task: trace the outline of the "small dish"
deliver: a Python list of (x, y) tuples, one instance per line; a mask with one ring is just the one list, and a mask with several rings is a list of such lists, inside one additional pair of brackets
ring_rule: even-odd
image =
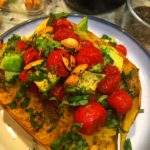
[(124, 13), (122, 21), (122, 28), (134, 37), (139, 41), (140, 41), (143, 46), (144, 46), (148, 51), (150, 55), (150, 44), (149, 40), (150, 34), (150, 1), (148, 0), (127, 0), (126, 3), (125, 13)]
[(44, 8), (45, 4), (45, 0), (32, 0), (34, 1), (26, 0), (0, 0), (0, 10), (7, 11), (15, 12), (20, 13), (27, 13), (29, 15), (36, 15), (42, 13), (42, 11)]

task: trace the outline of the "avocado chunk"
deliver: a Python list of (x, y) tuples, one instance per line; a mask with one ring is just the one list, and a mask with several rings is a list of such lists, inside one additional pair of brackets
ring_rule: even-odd
[(43, 79), (42, 81), (34, 81), (34, 82), (37, 86), (41, 92), (45, 92), (49, 90), (50, 86), (50, 85), (47, 79)]
[(4, 72), (5, 74), (5, 80), (9, 82), (10, 81), (14, 78), (13, 77), (18, 75), (20, 73), (16, 72), (12, 72), (6, 71)]
[(21, 72), (23, 68), (23, 59), (22, 55), (18, 54), (12, 54), (4, 56), (4, 58), (2, 60), (0, 67), (2, 69), (5, 71), (14, 72)]
[(57, 75), (53, 74), (50, 72), (48, 73), (48, 77), (43, 79), (44, 80), (38, 81), (34, 81), (34, 82), (37, 86), (41, 92), (46, 92), (56, 84), (59, 79), (59, 77)]
[(88, 27), (88, 19), (89, 18), (85, 17), (79, 22), (81, 23), (77, 24), (77, 28), (78, 28), (82, 31), (87, 31)]
[(91, 71), (85, 71), (80, 77), (80, 78), (76, 86), (72, 87), (66, 87), (66, 91), (68, 92), (75, 93), (73, 92), (88, 93), (93, 93), (95, 92), (99, 82), (103, 79), (105, 75), (104, 74), (89, 72)]
[[(118, 53), (116, 49), (110, 46), (105, 45), (101, 45), (100, 48), (100, 49), (103, 53), (105, 55), (105, 54), (109, 55), (109, 57), (113, 60), (112, 65), (116, 66), (119, 70), (121, 72), (122, 72), (123, 66), (123, 62), (124, 60), (122, 56)], [(107, 61), (106, 59), (108, 58), (105, 59), (105, 57), (104, 58), (104, 62), (108, 62)]]

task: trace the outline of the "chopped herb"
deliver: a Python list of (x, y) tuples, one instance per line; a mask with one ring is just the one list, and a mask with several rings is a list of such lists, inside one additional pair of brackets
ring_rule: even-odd
[(105, 107), (107, 107), (108, 103), (107, 99), (107, 95), (103, 95), (99, 97), (97, 101), (98, 102)]
[(53, 131), (56, 127), (57, 123), (54, 123), (54, 125), (53, 123), (47, 131), (47, 133), (49, 133)]
[(133, 69), (129, 72), (128, 76), (127, 74), (126, 76), (128, 79), (132, 79), (133, 75), (135, 74), (135, 70)]
[(140, 113), (144, 113), (144, 109), (140, 109), (139, 112)]
[(18, 75), (14, 75), (9, 81), (7, 80), (3, 80), (4, 83), (10, 84), (14, 84), (19, 81), (19, 79)]
[(69, 100), (65, 100), (60, 104), (60, 108), (61, 107), (65, 105), (75, 106), (79, 106), (88, 104), (89, 100), (89, 95), (79, 95), (75, 96), (71, 96), (67, 99)]
[(82, 124), (78, 123), (74, 123), (71, 127), (71, 131), (73, 131), (77, 129), (80, 129), (84, 126)]
[(23, 108), (23, 109), (27, 107), (29, 105), (30, 99), (29, 98), (25, 98), (23, 102), (20, 104), (21, 108)]
[(124, 144), (123, 149), (124, 150), (132, 150), (132, 147), (130, 139), (127, 139)]
[(65, 100), (60, 104), (60, 108), (61, 107), (65, 105), (74, 106), (80, 106), (88, 104), (89, 100), (79, 100), (81, 101), (70, 102)]
[(77, 24), (77, 27), (82, 31), (87, 31), (88, 29), (88, 19), (89, 18), (85, 17), (78, 23), (80, 24)]
[(105, 52), (103, 53), (104, 57), (104, 63), (105, 65), (110, 64), (110, 65), (114, 63), (114, 60), (109, 56), (110, 55), (106, 53), (108, 52)]
[(35, 46), (39, 51), (43, 51), (44, 54), (47, 58), (49, 54), (54, 48), (57, 48), (61, 46), (61, 43), (57, 41), (53, 40), (49, 40), (45, 39), (42, 37), (35, 37), (34, 36), (33, 41), (35, 41)]
[[(35, 127), (36, 131), (37, 131), (42, 128), (43, 124), (43, 121), (41, 121), (42, 118), (41, 113), (37, 112), (30, 114), (30, 122), (33, 127)], [(34, 120), (37, 118), (40, 120), (40, 123)]]
[(17, 41), (21, 40), (21, 37), (19, 35), (15, 34), (14, 34), (8, 39), (7, 46), (5, 49), (4, 55), (5, 54), (6, 54), (10, 53), (15, 50)]
[(45, 74), (44, 74), (40, 72), (39, 74), (33, 74), (33, 73), (29, 75), (28, 80), (29, 82), (36, 81), (43, 81), (41, 80), (45, 79)]
[(125, 87), (125, 90), (131, 95), (129, 96), (135, 97), (137, 95), (136, 92), (133, 91), (130, 86), (128, 82), (128, 78), (129, 80), (130, 78), (133, 74), (133, 71), (131, 71), (127, 76), (124, 71), (123, 73), (122, 71), (121, 75), (121, 79)]
[(47, 21), (47, 26), (51, 26), (52, 23), (55, 18), (56, 20), (61, 18), (65, 18), (69, 16), (70, 14), (69, 13), (61, 12), (62, 13), (53, 14), (55, 13), (50, 13), (48, 23)]
[(17, 106), (17, 102), (26, 95), (26, 90), (27, 92), (28, 85), (24, 83), (22, 83), (19, 90), (16, 95), (12, 102), (12, 103), (7, 104), (7, 106), (13, 109), (14, 108)]
[(109, 41), (108, 43), (113, 46), (116, 46), (117, 45), (116, 41)]
[(31, 115), (33, 113), (33, 109), (31, 108), (26, 109), (24, 110), (29, 113)]
[(95, 65), (90, 68), (89, 71), (94, 72), (101, 72), (103, 67), (103, 65), (98, 63), (98, 64)]
[(116, 116), (114, 111), (112, 110), (108, 110), (107, 113), (107, 117), (106, 126), (109, 128), (113, 128), (120, 129), (120, 125), (119, 120)]
[(107, 36), (109, 35), (103, 34), (101, 38), (104, 39), (112, 40), (111, 39), (111, 37)]
[(86, 87), (84, 86), (80, 89), (82, 93), (85, 93), (86, 91)]
[(108, 40), (108, 43), (113, 46), (115, 46), (117, 43), (114, 38), (111, 37), (105, 34), (104, 35), (103, 34), (101, 38), (104, 39)]
[(50, 145), (50, 148), (53, 150), (84, 150), (88, 145), (88, 144), (78, 133), (74, 132), (68, 132), (64, 134), (56, 140)]
[(106, 99), (107, 99), (108, 96), (107, 95), (103, 95), (99, 97), (97, 101), (98, 102), (100, 103)]

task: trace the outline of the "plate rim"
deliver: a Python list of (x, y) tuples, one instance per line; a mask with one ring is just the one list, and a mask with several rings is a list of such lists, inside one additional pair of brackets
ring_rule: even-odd
[[(101, 23), (103, 23), (114, 28), (120, 32), (124, 34), (134, 42), (140, 47), (140, 50), (143, 50), (145, 54), (149, 56), (150, 59), (150, 52), (148, 52), (148, 50), (142, 46), (140, 42), (133, 37), (133, 36), (128, 33), (122, 28), (120, 26), (107, 21), (101, 18), (95, 17), (97, 16), (87, 15), (83, 15), (75, 13), (70, 13), (70, 15), (68, 16), (73, 17), (79, 17), (81, 18), (87, 16), (89, 20), (90, 19)], [(0, 35), (0, 41), (4, 40), (2, 39), (4, 38), (8, 35), (9, 35), (10, 32), (12, 32), (18, 28), (29, 23), (31, 23), (38, 20), (47, 18), (50, 15), (45, 15), (43, 16), (42, 16), (26, 20), (20, 23), (9, 29), (5, 32)]]

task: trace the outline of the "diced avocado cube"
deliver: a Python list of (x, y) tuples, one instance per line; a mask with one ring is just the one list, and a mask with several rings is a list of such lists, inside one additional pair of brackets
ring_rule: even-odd
[(91, 92), (89, 91), (94, 92), (96, 90), (97, 86), (100, 81), (104, 76), (105, 75), (89, 72), (91, 71), (85, 71), (81, 76), (77, 85), (80, 89), (84, 87), (85, 87), (85, 90)]
[(0, 68), (6, 71), (13, 72), (21, 72), (23, 68), (23, 59), (22, 55), (18, 54), (12, 54), (4, 56), (4, 58), (3, 58), (1, 63)]
[(19, 74), (18, 72), (12, 72), (7, 71), (3, 72), (5, 73), (5, 80), (9, 82), (13, 77)]
[(105, 53), (108, 54), (113, 61), (113, 64), (112, 65), (116, 66), (120, 71), (121, 72), (122, 72), (123, 66), (123, 62), (124, 60), (122, 56), (117, 52), (115, 48), (111, 47), (112, 46), (101, 45), (100, 48), (104, 54)]
[(89, 72), (91, 71), (85, 71), (80, 77), (80, 78), (76, 86), (72, 87), (66, 87), (66, 91), (69, 92), (74, 93), (74, 92), (89, 93), (93, 93), (95, 92), (99, 82), (100, 82), (102, 78), (104, 78), (105, 75), (104, 74)]
[(59, 79), (59, 77), (57, 75), (53, 74), (50, 72), (49, 71), (47, 79), (43, 79), (42, 81), (34, 81), (34, 82), (38, 87), (41, 92), (46, 92), (56, 84)]
[(50, 71), (48, 74), (48, 79), (51, 86), (54, 86), (56, 84), (60, 77), (59, 78), (56, 74), (52, 74)]
[(42, 81), (34, 81), (34, 82), (37, 86), (41, 92), (45, 92), (49, 90), (50, 86), (50, 85), (47, 79), (43, 79)]

